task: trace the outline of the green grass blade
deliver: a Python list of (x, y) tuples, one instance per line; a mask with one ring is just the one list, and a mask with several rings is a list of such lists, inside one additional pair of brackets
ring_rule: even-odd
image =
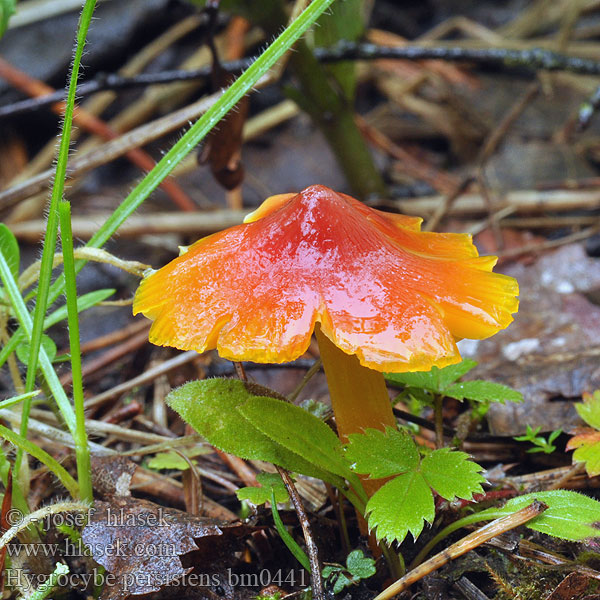
[(8, 441), (21, 450), (27, 452), (48, 467), (48, 468), (60, 481), (69, 492), (73, 498), (79, 498), (79, 488), (77, 483), (74, 479), (59, 462), (35, 444), (8, 428), (0, 425), (0, 436)]
[(274, 524), (282, 540), (293, 555), (298, 561), (309, 573), (311, 572), (310, 563), (307, 555), (297, 543), (287, 530), (284, 525), (278, 511), (274, 493), (272, 489), (271, 494), (271, 508)]
[[(75, 413), (71, 405), (51, 363), (44, 349), (40, 347), (39, 356), (40, 368), (68, 427), (74, 436), (76, 428)], [(27, 338), (31, 339), (33, 323), (31, 317), (23, 300), (9, 266), (3, 254), (0, 252), (0, 277), (19, 323)], [(30, 398), (24, 402), (31, 402)], [(13, 335), (13, 339), (17, 336)]]
[[(112, 295), (116, 291), (113, 289), (100, 289), (83, 295), (77, 298), (77, 305), (79, 313), (98, 304)], [(18, 330), (0, 350), (0, 367), (2, 367), (10, 354), (16, 350), (17, 346), (25, 340), (22, 330)], [(65, 304), (46, 316), (44, 323), (44, 331), (54, 325), (67, 318), (67, 308)]]
[(25, 400), (33, 398), (40, 394), (40, 390), (34, 390), (34, 391), (26, 393), (6, 399), (7, 400), (0, 401), (0, 410), (8, 408), (17, 404)]
[(72, 375), (72, 389), (76, 421), (76, 429), (74, 437), (78, 478), (82, 500), (93, 502), (93, 493), (91, 477), (91, 468), (88, 442), (85, 425), (84, 401), (78, 313), (77, 300), (76, 277), (74, 268), (73, 239), (71, 224), (70, 202), (61, 201), (58, 206), (60, 223), (66, 293), (66, 302), (68, 317), (68, 322)]
[[(140, 182), (86, 245), (92, 247), (101, 247), (111, 238), (121, 225), (147, 198), (162, 181), (205, 136), (218, 122), (257, 82), (275, 63), (306, 31), (329, 6), (334, 0), (314, 0), (297, 19), (286, 28), (251, 66), (224, 92), (222, 96), (187, 132), (171, 149), (146, 177)], [(64, 278), (60, 277), (51, 286), (46, 304), (54, 302), (64, 291)], [(87, 262), (79, 259), (74, 265), (77, 274)], [(8, 343), (12, 352), (19, 342), (13, 342), (14, 335)], [(2, 351), (0, 359), (5, 357)]]
[[(45, 317), (48, 304), (53, 262), (58, 230), (58, 202), (63, 197), (69, 150), (78, 76), (88, 30), (93, 16), (96, 0), (86, 0), (80, 18), (77, 39), (65, 109), (61, 138), (57, 161), (56, 173), (52, 192), (42, 256), (39, 282), (31, 334), (31, 351), (28, 363), (25, 387), (26, 392), (34, 390)], [(20, 432), (22, 437), (26, 437), (31, 400), (26, 400), (23, 404)], [(14, 469), (19, 470), (22, 453), (18, 451)]]

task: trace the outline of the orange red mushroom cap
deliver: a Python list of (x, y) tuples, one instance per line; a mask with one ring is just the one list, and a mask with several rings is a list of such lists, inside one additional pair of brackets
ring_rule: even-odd
[(280, 363), (295, 360), (307, 350), (316, 321), (323, 333), (345, 352), (357, 355), (363, 365), (381, 371), (400, 372), (441, 367), (461, 360), (455, 341), (461, 338), (483, 339), (508, 326), (518, 307), (516, 279), (492, 272), (496, 258), (479, 256), (468, 234), (420, 232), (420, 219), (377, 211), (348, 196), (316, 184), (297, 194), (285, 194), (269, 198), (240, 225), (196, 241), (184, 254), (143, 280), (134, 299), (134, 314), (142, 313), (154, 321), (149, 335), (152, 343), (202, 352), (216, 347), (222, 356), (231, 360)]

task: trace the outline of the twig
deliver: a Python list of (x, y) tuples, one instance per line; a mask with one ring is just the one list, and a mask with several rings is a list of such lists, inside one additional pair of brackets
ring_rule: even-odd
[(133, 322), (129, 325), (121, 329), (113, 331), (105, 335), (97, 337), (82, 344), (81, 349), (82, 354), (92, 352), (118, 343), (136, 334), (149, 329), (150, 323), (141, 320), (139, 321)]
[(549, 240), (539, 243), (530, 244), (516, 248), (497, 253), (499, 258), (514, 258), (524, 254), (535, 253), (539, 252), (586, 239), (600, 231), (600, 225), (598, 225), (557, 239)]
[(454, 176), (448, 174), (418, 160), (405, 149), (393, 142), (386, 136), (370, 124), (362, 117), (356, 114), (355, 119), (360, 130), (370, 142), (379, 147), (399, 161), (404, 172), (413, 177), (415, 177), (429, 183), (433, 188), (442, 193), (449, 193), (460, 184)]
[(546, 509), (547, 505), (535, 500), (532, 504), (514, 513), (497, 519), (475, 531), (431, 558), (414, 569), (376, 596), (374, 600), (388, 600), (430, 573), (440, 568), (448, 562), (457, 558), (499, 535), (525, 523), (538, 516)]
[[(76, 177), (94, 168), (102, 165), (123, 155), (129, 151), (156, 139), (172, 131), (187, 125), (207, 110), (217, 101), (221, 94), (219, 93), (199, 100), (179, 110), (134, 129), (127, 133), (80, 157), (74, 157), (69, 163), (67, 171), (67, 177)], [(10, 188), (0, 194), (0, 210), (9, 208), (21, 200), (45, 189), (51, 180), (54, 172), (51, 168), (26, 181)], [(260, 87), (258, 83), (255, 88)]]
[[(4, 78), (13, 86), (24, 91), (29, 95), (36, 96), (52, 93), (52, 88), (19, 70), (0, 57), (0, 77)], [(94, 115), (76, 106), (73, 115), (73, 121), (79, 126), (108, 140), (115, 139), (119, 135), (103, 121)], [(191, 212), (197, 208), (180, 186), (170, 178), (160, 184), (176, 205), (182, 210)], [(124, 155), (134, 164), (146, 171), (151, 171), (155, 164), (151, 156), (139, 148), (129, 149)], [(53, 105), (53, 112), (63, 115), (65, 104), (61, 101)]]
[(459, 182), (451, 193), (442, 197), (441, 202), (438, 203), (432, 215), (423, 228), (424, 231), (434, 231), (444, 217), (451, 209), (455, 203), (467, 190), (473, 181), (473, 176), (469, 175)]
[(595, 113), (600, 106), (600, 85), (588, 99), (580, 107), (578, 112), (575, 131), (579, 133), (583, 132), (590, 124)]
[[(512, 71), (524, 68), (528, 70), (567, 71), (581, 74), (600, 75), (600, 61), (582, 57), (575, 57), (541, 48), (520, 49), (502, 48), (467, 48), (447, 46), (384, 46), (368, 43), (339, 42), (335, 47), (314, 49), (315, 56), (322, 62), (335, 62), (347, 60), (376, 60), (381, 59), (422, 60), (440, 60), (450, 62), (468, 62), (501, 68)], [(79, 85), (76, 92), (80, 98), (97, 92), (107, 90), (117, 90), (161, 84), (204, 79), (210, 76), (211, 66), (199, 69), (189, 70), (177, 69), (126, 77), (115, 74), (98, 74), (95, 79)], [(0, 108), (0, 118), (38, 109), (61, 100), (63, 96), (57, 92), (53, 94), (34, 99), (17, 102)], [(254, 61), (256, 56), (238, 60), (224, 62), (222, 66), (229, 71), (240, 72)]]
[[(147, 333), (144, 331), (132, 337), (121, 344), (105, 352), (101, 356), (86, 363), (83, 367), (83, 376), (88, 377), (93, 373), (111, 364), (117, 360), (133, 352), (145, 344), (148, 338)], [(70, 371), (59, 378), (63, 386), (69, 385), (72, 381), (72, 375)]]
[(199, 355), (194, 351), (187, 351), (148, 370), (138, 376), (101, 393), (87, 400), (84, 404), (86, 409), (98, 406), (106, 401), (126, 392), (138, 386), (143, 385), (152, 381), (157, 377), (194, 360)]
[(581, 57), (575, 57), (542, 48), (514, 49), (508, 48), (471, 48), (451, 46), (427, 46), (407, 45), (403, 47), (384, 47), (367, 43), (342, 42), (328, 49), (315, 49), (315, 54), (322, 62), (333, 62), (341, 60), (356, 60), (391, 59), (418, 60), (434, 59), (452, 62), (469, 62), (511, 70), (519, 69), (555, 71), (567, 71), (581, 74), (600, 75), (600, 61)]
[(287, 471), (277, 465), (277, 470), (284, 483), (296, 512), (302, 528), (311, 569), (310, 575), (311, 579), (312, 595), (315, 600), (324, 600), (325, 598), (321, 573), (321, 568), (318, 555), (318, 548), (313, 537), (309, 521), (303, 506), (302, 501)]
[(301, 381), (291, 393), (287, 396), (287, 400), (293, 403), (304, 388), (308, 383), (313, 376), (321, 370), (322, 366), (322, 361), (319, 357), (314, 363), (306, 373)]
[[(94, 79), (80, 84), (77, 88), (77, 95), (81, 98), (103, 91), (115, 91), (186, 81), (195, 81), (210, 78), (212, 67), (209, 66), (192, 70), (177, 69), (164, 71), (156, 73), (147, 73), (131, 76), (124, 76), (114, 73), (98, 73)], [(65, 92), (58, 91), (44, 95), (12, 103), (0, 108), (0, 118), (11, 116), (25, 112), (35, 111), (55, 103), (62, 101)], [(222, 64), (226, 69), (233, 72), (240, 72), (250, 64), (252, 59), (245, 58)]]

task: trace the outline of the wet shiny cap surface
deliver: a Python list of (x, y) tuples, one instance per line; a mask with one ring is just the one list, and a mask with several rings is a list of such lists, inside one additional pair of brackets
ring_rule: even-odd
[(495, 257), (479, 257), (469, 235), (421, 232), (419, 218), (384, 213), (370, 208), (348, 196), (316, 184), (297, 194), (284, 194), (267, 199), (243, 224), (196, 241), (188, 251), (142, 281), (134, 299), (134, 314), (142, 313), (154, 321), (150, 334), (151, 343), (201, 351), (217, 348), (222, 357), (237, 361), (284, 362), (294, 360), (306, 351), (316, 322), (321, 322), (321, 330), (344, 352), (357, 355), (362, 364), (380, 371), (428, 370), (433, 365), (441, 367), (461, 360), (455, 341), (461, 338), (483, 339), (508, 326), (518, 307), (516, 279), (492, 272)]

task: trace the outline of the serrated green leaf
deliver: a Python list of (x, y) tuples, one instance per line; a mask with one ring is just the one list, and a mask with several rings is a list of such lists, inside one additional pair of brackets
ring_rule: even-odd
[(374, 558), (365, 557), (363, 551), (359, 549), (357, 549), (350, 552), (347, 558), (346, 563), (347, 569), (355, 578), (360, 580), (369, 578), (374, 575), (376, 571)]
[(173, 391), (166, 397), (167, 404), (213, 445), (225, 451), (247, 459), (263, 460), (283, 467), (289, 470), (317, 478), (341, 487), (344, 483), (339, 477), (312, 464), (301, 456), (292, 452), (278, 444), (271, 438), (263, 433), (244, 417), (238, 408), (254, 397), (242, 381), (230, 379), (209, 379), (187, 383)]
[(246, 500), (256, 505), (260, 505), (271, 501), (273, 493), (276, 503), (281, 503), (289, 501), (289, 495), (281, 478), (278, 473), (259, 473), (256, 478), (261, 487), (246, 487), (239, 489), (236, 493), (239, 500)]
[(378, 540), (384, 539), (389, 542), (396, 540), (402, 542), (410, 530), (415, 540), (423, 530), (424, 521), (431, 523), (435, 515), (435, 509), (433, 495), (423, 476), (417, 472), (411, 472), (400, 475), (388, 482), (373, 495), (366, 506), (369, 529), (375, 529), (375, 535)]
[(384, 376), (389, 382), (413, 388), (430, 390), (437, 393), (437, 374), (431, 371), (410, 372), (398, 373), (385, 373)]
[(445, 390), (444, 395), (461, 401), (465, 399), (484, 402), (496, 402), (505, 403), (506, 401), (515, 402), (523, 402), (523, 395), (516, 390), (498, 383), (480, 380), (469, 381), (453, 384)]
[(579, 415), (587, 424), (596, 429), (600, 430), (600, 389), (591, 394), (584, 393), (582, 403), (576, 403), (575, 407)]
[(479, 515), (492, 514), (510, 514), (524, 508), (536, 500), (545, 503), (549, 508), (526, 524), (528, 528), (556, 537), (571, 541), (576, 541), (600, 536), (598, 525), (600, 521), (600, 502), (584, 495), (570, 490), (554, 490), (531, 493), (509, 500), (501, 509), (493, 508), (482, 511)]
[(385, 432), (373, 429), (366, 429), (364, 434), (351, 434), (346, 449), (346, 457), (352, 464), (352, 469), (356, 472), (362, 474), (369, 474), (371, 478), (378, 479), (416, 470), (419, 463), (419, 452), (411, 436), (404, 431), (387, 428)]
[[(43, 334), (41, 338), (41, 346), (45, 351), (51, 363), (56, 357), (57, 349), (55, 342), (47, 335)], [(28, 364), (30, 353), (30, 342), (25, 342), (16, 347), (16, 354), (20, 362), (24, 364)]]
[(402, 384), (409, 387), (422, 388), (437, 394), (445, 394), (446, 389), (478, 364), (472, 360), (466, 359), (458, 363), (442, 368), (432, 367), (430, 371), (399, 373), (386, 373), (385, 376), (390, 382)]
[(238, 408), (240, 413), (257, 429), (283, 447), (307, 460), (320, 468), (331, 472), (343, 478), (352, 479), (354, 476), (342, 453), (342, 447), (339, 439), (328, 425), (308, 412), (290, 403), (273, 398), (253, 396)]
[(438, 382), (438, 389), (441, 394), (451, 385), (471, 370), (478, 364), (475, 360), (465, 359), (460, 362), (440, 369), (435, 368), (437, 372)]
[[(0, 251), (3, 255), (7, 263), (14, 278), (17, 279), (19, 274), (20, 262), (20, 251), (17, 239), (7, 226), (3, 223), (0, 223)], [(2, 10), (0, 7), (0, 36), (2, 33)], [(0, 0), (1, 5), (2, 0)]]
[(471, 499), (474, 493), (483, 493), (481, 483), (485, 482), (485, 478), (479, 472), (483, 469), (471, 460), (465, 452), (454, 451), (449, 448), (443, 448), (434, 451), (423, 459), (421, 463), (421, 472), (427, 482), (439, 495), (448, 500), (452, 500), (456, 497), (466, 499)]

